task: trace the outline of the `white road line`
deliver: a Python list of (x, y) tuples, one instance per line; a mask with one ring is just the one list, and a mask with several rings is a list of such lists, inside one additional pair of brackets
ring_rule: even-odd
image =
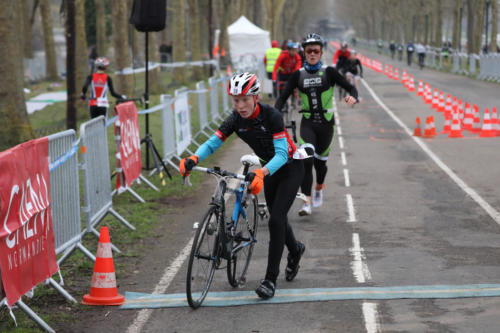
[(357, 283), (364, 283), (369, 280), (371, 280), (371, 274), (366, 263), (362, 260), (366, 258), (364, 254), (364, 249), (360, 247), (360, 242), (358, 233), (352, 233), (352, 240), (353, 246), (349, 250), (354, 259), (351, 263), (351, 268), (356, 279)]
[(342, 151), (341, 153), (341, 157), (342, 165), (345, 166), (347, 165), (346, 157), (345, 152)]
[(350, 187), (349, 171), (348, 169), (344, 169), (343, 172), (344, 172), (345, 184), (346, 187)]
[(338, 135), (342, 135), (342, 131), (340, 125), (337, 125), (336, 127), (337, 133)]
[[(184, 248), (171, 264), (170, 266), (166, 268), (162, 277), (159, 282), (154, 289), (153, 294), (159, 294), (164, 293), (181, 267), (187, 257), (189, 256), (193, 241), (194, 236), (187, 244)], [(142, 329), (145, 324), (149, 319), (152, 313), (152, 309), (142, 309), (137, 315), (133, 323), (127, 328), (127, 333), (139, 333)]]
[(349, 216), (349, 219), (346, 221), (350, 223), (352, 222), (356, 222), (355, 211), (353, 201), (351, 194), (346, 194), (346, 199)]
[(369, 86), (363, 78), (361, 81), (373, 97), (374, 99), (395, 122), (402, 127), (409, 136), (420, 146), (423, 151), (427, 153), (432, 160), (454, 181), (457, 185), (484, 209), (497, 224), (500, 224), (500, 213), (496, 210), (478, 194), (475, 190), (470, 187), (449, 168), (422, 140), (417, 137), (414, 137), (412, 132), (390, 109), (386, 106)]
[(380, 325), (378, 317), (377, 307), (377, 303), (372, 303), (364, 302), (362, 308), (365, 322), (365, 326), (367, 333), (375, 333), (380, 332)]
[(339, 145), (340, 149), (344, 149), (344, 142), (342, 136), (340, 136), (338, 137)]

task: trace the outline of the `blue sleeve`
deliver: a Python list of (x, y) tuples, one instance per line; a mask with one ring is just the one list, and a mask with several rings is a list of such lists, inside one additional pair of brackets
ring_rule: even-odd
[(213, 153), (222, 145), (223, 141), (218, 137), (214, 134), (197, 149), (195, 153), (199, 158), (199, 162), (200, 162)]
[(275, 155), (273, 157), (265, 166), (269, 171), (271, 176), (273, 174), (288, 161), (288, 144), (286, 138), (280, 138), (278, 139), (273, 139), (273, 143), (275, 151)]

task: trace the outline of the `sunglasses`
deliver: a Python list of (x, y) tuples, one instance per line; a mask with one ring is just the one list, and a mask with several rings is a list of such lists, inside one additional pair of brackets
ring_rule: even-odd
[(319, 49), (309, 49), (305, 51), (307, 55), (308, 54), (320, 54), (321, 52), (321, 50)]

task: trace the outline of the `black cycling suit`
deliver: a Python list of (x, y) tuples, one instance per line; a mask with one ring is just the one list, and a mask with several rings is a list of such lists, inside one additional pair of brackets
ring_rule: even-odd
[(358, 75), (358, 66), (359, 68), (359, 76), (363, 77), (363, 71), (362, 66), (360, 60), (356, 58), (357, 59), (351, 60), (353, 59), (348, 59), (346, 62), (344, 69), (345, 70), (344, 74), (348, 72), (349, 72), (354, 75)]
[[(304, 167), (302, 160), (297, 160), (292, 158), (296, 148), (285, 129), (281, 115), (274, 107), (259, 103), (252, 119), (244, 119), (235, 111), (223, 121), (215, 135), (222, 141), (235, 132), (255, 153), (261, 160), (263, 166), (275, 156), (273, 139), (286, 137), (288, 148), (288, 162), (283, 165), (272, 175), (264, 176), (264, 193), (268, 209), (270, 213), (269, 224), (270, 239), (268, 253), (268, 262), (265, 279), (270, 280), (276, 285), (276, 280), (279, 274), (279, 267), (285, 244), (290, 253), (295, 257), (299, 250), (291, 225), (288, 223), (287, 214), (294, 200), (299, 187), (303, 179)], [(196, 155), (205, 144), (210, 142), (212, 138), (196, 151)], [(210, 151), (214, 152), (214, 147), (210, 147)]]
[(334, 67), (322, 66), (319, 70), (308, 72), (304, 67), (293, 73), (285, 88), (284, 92), (278, 99), (275, 106), (278, 110), (282, 108), (286, 100), (294, 89), (298, 88), (302, 101), (302, 111), (303, 115), (300, 126), (300, 142), (302, 147), (305, 148), (309, 155), (314, 155), (314, 163), (312, 159), (304, 159), (305, 171), (304, 180), (301, 187), (302, 192), (307, 196), (311, 196), (312, 180), (312, 170), (313, 164), (316, 171), (317, 183), (322, 185), (326, 176), (327, 170), (326, 163), (334, 134), (334, 128), (335, 122), (333, 104), (334, 84), (338, 84), (352, 95), (356, 100), (358, 96), (356, 88), (349, 83)]

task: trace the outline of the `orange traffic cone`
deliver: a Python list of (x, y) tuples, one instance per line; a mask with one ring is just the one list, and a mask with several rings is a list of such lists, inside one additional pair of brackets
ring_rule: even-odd
[(482, 137), (494, 137), (496, 136), (496, 132), (493, 128), (490, 116), (489, 109), (487, 108), (486, 107), (483, 120), (483, 124), (481, 132), (479, 136)]
[(443, 115), (445, 116), (445, 121), (442, 133), (449, 133), (451, 130), (451, 125), (450, 121), (451, 117), (451, 112), (448, 116), (448, 114)]
[(451, 129), (449, 133), (448, 137), (453, 138), (459, 138), (463, 137), (458, 112), (456, 111), (453, 112), (453, 117)]
[(395, 69), (393, 77), (394, 80), (399, 81), (399, 77), (398, 68), (395, 68)]
[(473, 127), (471, 131), (473, 133), (480, 133), (481, 131), (481, 122), (480, 113), (477, 105), (474, 104), (473, 107), (473, 112), (474, 116), (473, 121)]
[(434, 89), (434, 93), (431, 103), (431, 108), (437, 108), (439, 103), (438, 90), (437, 88)]
[(428, 84), (427, 95), (425, 97), (425, 103), (428, 104), (432, 104), (433, 97), (432, 93), (432, 89)]
[(421, 122), (420, 117), (417, 117), (416, 120), (416, 127), (415, 127), (413, 135), (418, 137), (421, 136), (422, 136), (421, 126)]
[(492, 108), (491, 117), (492, 126), (494, 133), (495, 131), (496, 136), (498, 136), (498, 131), (499, 127), (497, 111), (496, 107), (494, 107)]
[(437, 135), (436, 131), (435, 124), (434, 116), (432, 114), (430, 117), (431, 133), (433, 136)]
[(436, 111), (440, 112), (444, 112), (445, 108), (444, 93), (445, 92), (441, 91), (439, 96), (439, 100), (438, 107)]
[(427, 117), (426, 119), (426, 123), (424, 131), (424, 133), (423, 137), (426, 138), (432, 138), (436, 135), (434, 134), (433, 133), (432, 126), (432, 122), (431, 117)]
[(451, 95), (449, 94), (448, 93), (447, 97), (444, 110), (445, 111), (445, 115), (449, 115), (451, 119), (452, 104), (451, 101)]
[(461, 99), (458, 100), (458, 104), (457, 108), (459, 113), (459, 120), (462, 122), (464, 118), (464, 113), (463, 104)]
[(125, 302), (125, 297), (117, 292), (116, 280), (111, 247), (109, 232), (107, 227), (101, 227), (100, 236), (94, 268), (90, 292), (89, 294), (84, 295), (82, 303), (88, 305), (121, 305)]
[(423, 82), (422, 80), (419, 80), (419, 83), (417, 92), (417, 96), (423, 96), (424, 93)]
[(232, 74), (232, 69), (230, 64), (228, 64), (227, 69), (227, 73), (226, 71), (227, 76), (231, 76)]
[(412, 92), (415, 91), (414, 78), (415, 77), (411, 76), (409, 82), (408, 87), (408, 91)]
[(401, 83), (405, 84), (406, 83), (408, 79), (408, 75), (405, 69), (404, 68), (403, 73)]
[(464, 117), (463, 124), (463, 129), (470, 131), (472, 131), (473, 128), (474, 116), (471, 109), (469, 102), (466, 102)]

